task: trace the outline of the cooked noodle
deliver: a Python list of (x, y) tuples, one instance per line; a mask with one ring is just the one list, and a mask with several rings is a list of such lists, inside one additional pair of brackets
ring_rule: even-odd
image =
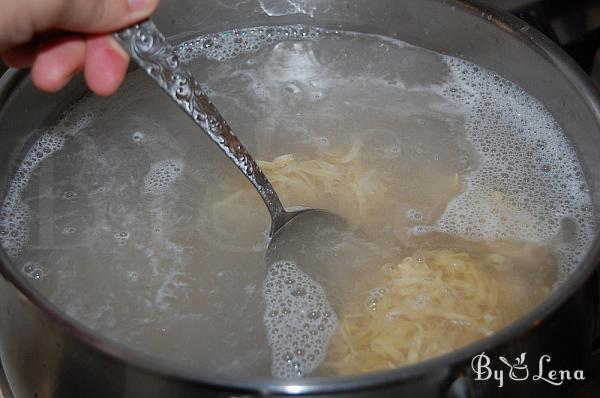
[(328, 359), (324, 365), (338, 374), (354, 374), (395, 367), (416, 362), (448, 352), (487, 336), (521, 315), (549, 293), (549, 288), (529, 286), (526, 290), (510, 275), (505, 272), (510, 266), (504, 256), (492, 254), (477, 264), (468, 253), (448, 250), (433, 250), (405, 258), (397, 264), (386, 264), (360, 293), (355, 303), (342, 310), (337, 334), (331, 340)]
[[(463, 248), (452, 250), (428, 250), (386, 265), (358, 284), (354, 301), (345, 298), (337, 309), (339, 321), (337, 334), (332, 338), (324, 368), (337, 374), (356, 374), (409, 364), (448, 352), (487, 336), (520, 316), (546, 297), (550, 290), (543, 282), (528, 286), (523, 266), (538, 254), (532, 251), (543, 250), (534, 244), (504, 241), (475, 243), (478, 253), (473, 255)], [(360, 158), (360, 144), (355, 143), (350, 150), (343, 154), (321, 153), (316, 159), (307, 159), (291, 154), (282, 155), (270, 161), (259, 161), (260, 166), (273, 184), (285, 205), (327, 209), (343, 217), (366, 233), (390, 233), (399, 238), (399, 230), (407, 226), (398, 224), (396, 206), (384, 184), (375, 171), (365, 167)], [(247, 182), (239, 186), (227, 181), (221, 186), (220, 199), (212, 204), (214, 230), (222, 236), (239, 228), (240, 215), (252, 214), (253, 208), (260, 205), (258, 196)], [(391, 231), (381, 229), (391, 218), (393, 227)], [(459, 183), (453, 180), (448, 190), (455, 190)], [(255, 247), (240, 250), (259, 250)], [(220, 241), (210, 234), (211, 240)]]
[(386, 202), (386, 187), (378, 177), (375, 170), (366, 170), (359, 158), (360, 144), (356, 141), (350, 150), (342, 155), (331, 153), (325, 153), (318, 159), (303, 160), (292, 154), (280, 156), (270, 162), (260, 161), (260, 166), (281, 195), (284, 202), (290, 204), (330, 210), (341, 216), (354, 225), (372, 231), (380, 224)]
[[(314, 159), (305, 159), (292, 153), (277, 157), (271, 161), (258, 161), (259, 165), (273, 185), (285, 206), (297, 206), (329, 210), (347, 220), (353, 225), (368, 233), (380, 233), (385, 214), (391, 214), (391, 210), (386, 211), (392, 203), (387, 196), (387, 188), (374, 170), (366, 168), (360, 158), (360, 142), (354, 142), (351, 148), (345, 153), (324, 152)], [(220, 198), (211, 205), (212, 224), (217, 233), (224, 235), (236, 230), (232, 224), (239, 225), (243, 218), (238, 215), (250, 214), (260, 206), (259, 198), (248, 182), (240, 179), (240, 184), (236, 185), (229, 180), (223, 183), (217, 194)]]

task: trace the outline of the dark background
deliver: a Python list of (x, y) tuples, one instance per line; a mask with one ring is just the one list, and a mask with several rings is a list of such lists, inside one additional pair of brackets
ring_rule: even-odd
[(592, 78), (600, 88), (600, 0), (483, 0), (484, 3), (507, 9), (515, 15), (523, 19), (548, 36), (564, 49)]

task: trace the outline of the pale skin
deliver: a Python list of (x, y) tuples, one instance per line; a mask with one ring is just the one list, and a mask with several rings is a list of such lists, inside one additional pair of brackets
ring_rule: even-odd
[(31, 68), (32, 81), (41, 90), (51, 92), (59, 91), (78, 73), (83, 72), (88, 87), (94, 92), (100, 95), (109, 95), (115, 92), (123, 81), (129, 61), (129, 57), (110, 36), (109, 32), (119, 29), (148, 17), (158, 6), (159, 0), (0, 0), (0, 56), (7, 65), (17, 68)]

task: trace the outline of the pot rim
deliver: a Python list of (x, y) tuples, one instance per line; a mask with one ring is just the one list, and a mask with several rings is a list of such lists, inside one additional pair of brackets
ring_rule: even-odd
[[(16, 268), (10, 265), (12, 261), (0, 246), (0, 274), (19, 291), (23, 298), (60, 325), (77, 340), (92, 347), (102, 354), (132, 366), (143, 372), (161, 375), (175, 381), (181, 381), (216, 389), (236, 390), (264, 394), (304, 394), (355, 391), (400, 382), (409, 378), (422, 377), (437, 371), (442, 372), (453, 365), (471, 360), (475, 355), (492, 349), (529, 329), (535, 328), (579, 289), (590, 277), (597, 267), (600, 257), (600, 238), (598, 234), (580, 266), (570, 275), (567, 280), (542, 303), (522, 317), (490, 336), (443, 355), (400, 368), (353, 376), (318, 377), (289, 381), (281, 381), (269, 378), (231, 378), (192, 369), (168, 360), (149, 355), (99, 335), (78, 321), (65, 314), (34, 288)], [(566, 53), (542, 34), (524, 22), (504, 11), (481, 3), (477, 0), (449, 0), (446, 4), (459, 10), (482, 18), (482, 22), (490, 23), (516, 38), (523, 41), (546, 57), (578, 91), (600, 123), (600, 96), (588, 77)], [(30, 75), (26, 71), (10, 69), (0, 78), (0, 108), (18, 85)], [(453, 375), (440, 374), (445, 378)]]

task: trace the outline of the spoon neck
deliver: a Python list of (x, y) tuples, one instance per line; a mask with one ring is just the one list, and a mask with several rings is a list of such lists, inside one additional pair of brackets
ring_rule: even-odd
[(295, 214), (287, 212), (282, 206), (280, 211), (274, 212), (270, 209), (269, 210), (271, 213), (271, 226), (269, 236), (271, 239), (275, 233), (279, 230), (293, 218)]
[(132, 58), (147, 74), (193, 121), (235, 164), (255, 187), (263, 200), (271, 216), (271, 235), (292, 218), (285, 210), (274, 189), (256, 162), (232, 131), (229, 125), (212, 102), (203, 91), (201, 85), (188, 70), (184, 63), (180, 60), (177, 53), (151, 20), (146, 20), (115, 33), (114, 36), (123, 48)]
[(256, 168), (253, 173), (249, 174), (244, 171), (245, 175), (252, 183), (260, 195), (271, 217), (271, 226), (269, 236), (272, 237), (274, 233), (290, 220), (290, 215), (284, 208), (275, 190), (258, 165), (256, 165)]

